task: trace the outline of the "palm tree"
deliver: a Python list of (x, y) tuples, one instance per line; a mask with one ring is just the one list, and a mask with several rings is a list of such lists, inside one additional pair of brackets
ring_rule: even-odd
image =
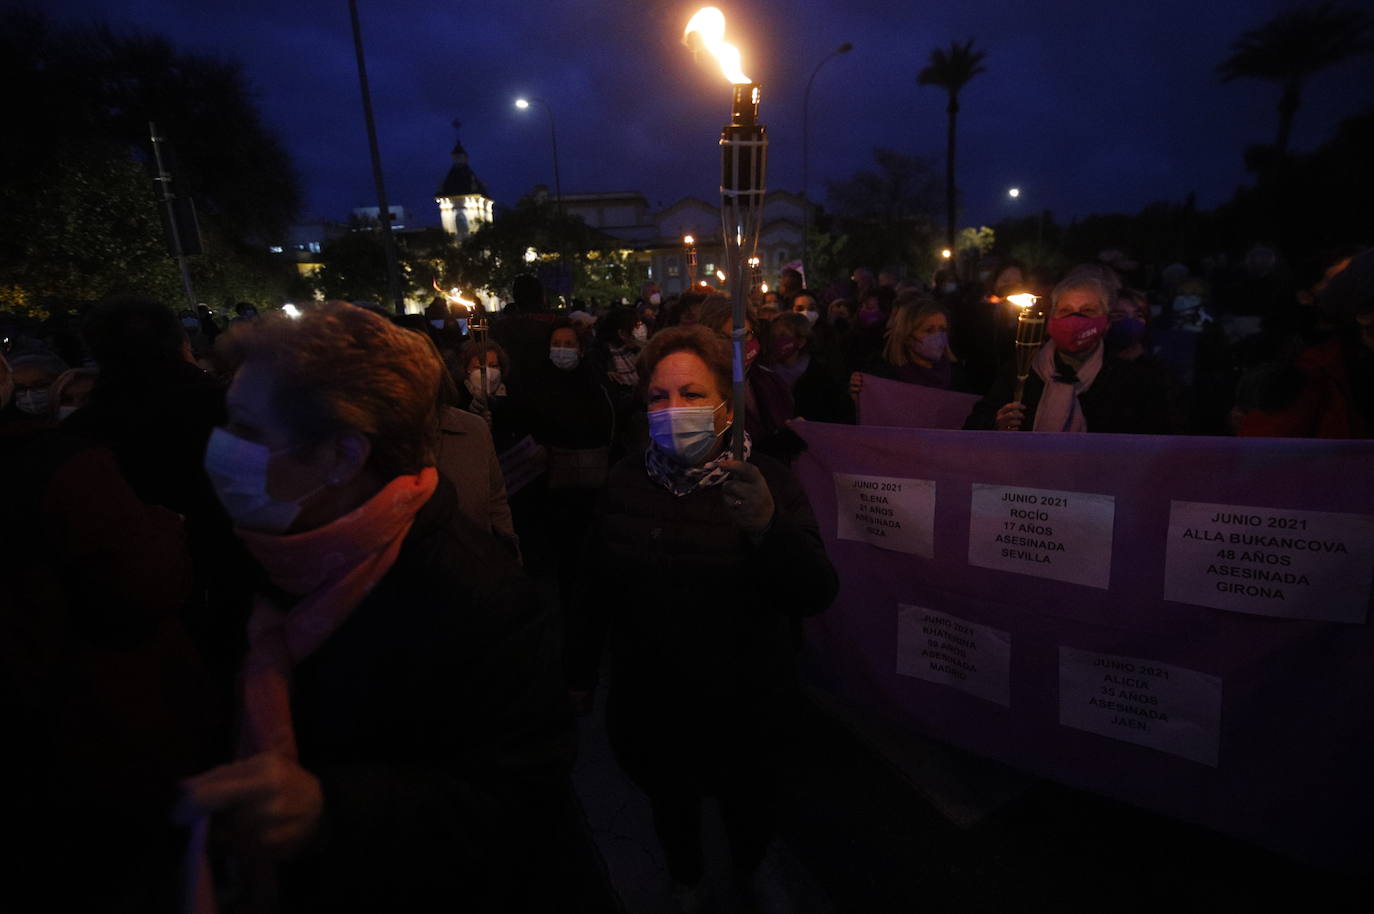
[(1279, 123), (1274, 149), (1274, 161), (1281, 160), (1286, 153), (1295, 114), (1300, 106), (1303, 83), (1310, 76), (1342, 60), (1374, 49), (1370, 41), (1371, 19), (1365, 12), (1358, 10), (1338, 10), (1329, 2), (1319, 6), (1294, 9), (1276, 16), (1259, 27), (1245, 32), (1232, 44), (1232, 53), (1217, 67), (1223, 83), (1244, 77), (1271, 80), (1283, 85), (1278, 107)]
[(955, 168), (956, 120), (959, 109), (958, 95), (964, 86), (975, 76), (986, 71), (981, 64), (987, 53), (983, 51), (972, 51), (973, 38), (962, 44), (953, 42), (948, 50), (937, 48), (932, 52), (929, 64), (920, 71), (917, 77), (918, 86), (933, 85), (944, 88), (949, 94), (946, 176), (947, 244), (952, 250), (955, 242), (956, 202)]

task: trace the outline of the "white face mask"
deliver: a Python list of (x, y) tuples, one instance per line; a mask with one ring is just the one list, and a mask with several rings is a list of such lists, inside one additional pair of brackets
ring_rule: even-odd
[(445, 321), (442, 319), (435, 320), (430, 320), (430, 325), (436, 329), (443, 329), (445, 325)]
[(73, 406), (62, 406), (58, 408), (57, 418), (59, 422), (63, 421), (79, 409), (79, 407)]
[(722, 432), (715, 431), (715, 414), (726, 405), (722, 402), (716, 407), (682, 407), (662, 409), (648, 412), (649, 437), (659, 449), (673, 456), (684, 465), (695, 465), (701, 462), (709, 453)]
[(323, 489), (322, 485), (292, 501), (284, 502), (274, 499), (267, 491), (268, 466), (272, 457), (284, 451), (274, 452), (264, 445), (242, 439), (222, 428), (217, 428), (211, 433), (203, 465), (219, 499), (236, 526), (247, 530), (278, 535), (289, 529), (301, 512), (302, 503)]
[(809, 324), (814, 325), (817, 321), (819, 317), (819, 312), (814, 310), (806, 310), (804, 315)]
[(646, 342), (648, 339), (648, 330), (647, 326), (641, 323), (634, 328), (631, 335), (634, 340), (638, 342)]
[(32, 416), (47, 416), (49, 401), (49, 391), (45, 389), (20, 391), (14, 397), (17, 408), (26, 414)]
[[(482, 396), (483, 381), (481, 368), (477, 368), (469, 372), (466, 383), (470, 392), (476, 396)], [(498, 390), (501, 384), (501, 369), (488, 367), (486, 374), (486, 388), (489, 393), (493, 393)]]
[(658, 306), (661, 302), (661, 294), (656, 292), (649, 295), (649, 302), (651, 305)]
[(551, 362), (561, 370), (573, 370), (580, 364), (580, 353), (577, 349), (561, 347), (551, 347), (549, 355)]

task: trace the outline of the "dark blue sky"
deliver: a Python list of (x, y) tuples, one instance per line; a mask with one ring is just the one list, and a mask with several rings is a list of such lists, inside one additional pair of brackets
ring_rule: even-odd
[[(811, 179), (813, 197), (821, 197), (824, 178), (841, 178), (871, 163), (871, 148), (879, 145), (929, 157), (942, 176), (946, 95), (914, 82), (933, 47), (973, 36), (988, 53), (985, 72), (961, 95), (959, 183), (965, 199), (961, 224), (993, 222), (1010, 212), (1050, 207), (1060, 219), (1089, 212), (1126, 211), (1196, 190), (1201, 206), (1216, 205), (1247, 180), (1241, 156), (1247, 144), (1273, 141), (1278, 87), (1257, 81), (1220, 85), (1214, 70), (1237, 35), (1290, 5), (1282, 0), (1144, 0), (1039, 2), (996, 0), (920, 3), (885, 0), (743, 0), (720, 4), (750, 76), (764, 83), (763, 119), (771, 135), (769, 187), (801, 189), (801, 96), (814, 63), (845, 39), (856, 49), (825, 66), (812, 93)], [(536, 183), (553, 184), (548, 130), (541, 111), (516, 112), (511, 101), (522, 92), (546, 97), (556, 112), (564, 192), (640, 190), (656, 205), (691, 194), (713, 199), (718, 181), (717, 136), (728, 109), (728, 86), (708, 59), (695, 61), (679, 38), (697, 0), (530, 0), (518, 1), (359, 0), (389, 196), (412, 211), (412, 222), (438, 224), (432, 193), (447, 168), (454, 117), (463, 121), (462, 142), (498, 204), (512, 204)], [(249, 0), (191, 3), (180, 0), (50, 0), (41, 6), (57, 20), (94, 20), (165, 35), (181, 47), (239, 59), (255, 87), (266, 118), (284, 137), (305, 183), (308, 216), (343, 219), (353, 207), (374, 202), (346, 0)], [(1309, 81), (1292, 147), (1306, 151), (1328, 137), (1338, 121), (1374, 104), (1374, 57), (1345, 62)], [(1014, 183), (1024, 191), (1015, 204), (1004, 193)]]

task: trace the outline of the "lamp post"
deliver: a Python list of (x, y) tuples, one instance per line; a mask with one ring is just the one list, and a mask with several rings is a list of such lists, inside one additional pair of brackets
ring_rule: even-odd
[(397, 314), (404, 314), (404, 301), (401, 293), (399, 264), (391, 223), (391, 215), (385, 189), (365, 61), (357, 4), (357, 0), (348, 0), (360, 83), (360, 87), (373, 172), (379, 203), (379, 220), (381, 224), (388, 277), (388, 288)]
[[(1039, 256), (1040, 249), (1043, 245), (1043, 235), (1044, 213), (1043, 209), (1038, 210), (1037, 225), (1037, 256)], [(1021, 195), (1021, 188), (1014, 186), (1007, 190), (1008, 197), (1014, 200), (1018, 199)]]
[(809, 278), (809, 232), (811, 209), (809, 198), (809, 98), (814, 81), (821, 68), (834, 57), (850, 52), (853, 47), (852, 42), (844, 42), (819, 61), (809, 77), (803, 99), (802, 157), (804, 217), (802, 258), (803, 275)]
[(559, 219), (559, 254), (560, 272), (566, 279), (568, 286), (568, 298), (572, 298), (573, 284), (572, 274), (567, 270), (563, 232), (565, 217), (557, 144), (555, 118), (551, 106), (542, 97), (516, 98), (515, 105), (519, 110), (525, 110), (535, 104), (541, 106), (546, 112), (549, 122), (557, 204)]

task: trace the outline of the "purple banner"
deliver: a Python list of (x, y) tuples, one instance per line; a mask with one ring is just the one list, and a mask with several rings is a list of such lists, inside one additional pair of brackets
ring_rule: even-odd
[(976, 395), (956, 392), (880, 378), (864, 373), (858, 408), (859, 425), (890, 427), (942, 429), (961, 429), (973, 406), (980, 398)]
[(849, 701), (938, 739), (1051, 779), (1100, 793), (1333, 866), (1357, 866), (1374, 850), (1374, 792), (1367, 787), (1374, 764), (1374, 634), (1367, 623), (1374, 563), (1374, 488), (1366, 484), (1374, 443), (981, 432), (838, 426), (795, 422), (810, 448), (797, 464), (843, 584), (836, 605), (808, 625), (808, 661), (823, 686)]

